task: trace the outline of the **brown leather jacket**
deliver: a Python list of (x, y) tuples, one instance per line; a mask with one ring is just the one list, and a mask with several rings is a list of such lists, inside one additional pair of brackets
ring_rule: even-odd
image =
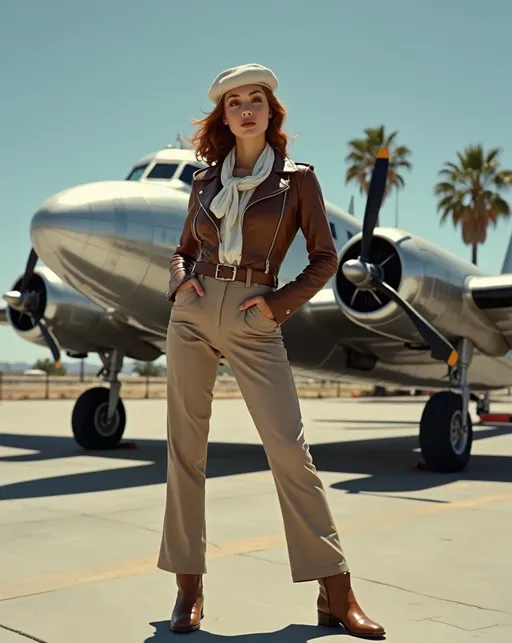
[[(265, 294), (264, 298), (280, 325), (318, 292), (336, 272), (338, 265), (337, 255), (326, 214), (321, 188), (312, 164), (296, 164), (276, 152), (273, 170), (267, 179), (256, 188), (245, 210), (243, 221), (244, 242), (241, 265), (257, 270), (271, 272), (277, 279), (281, 264), (298, 230), (302, 229), (307, 245), (309, 263), (295, 279), (276, 290)], [(167, 299), (173, 302), (176, 290), (182, 282), (194, 276), (193, 268), (196, 261), (218, 263), (220, 220), (210, 211), (209, 207), (214, 197), (222, 188), (220, 177), (222, 163), (195, 172), (187, 215), (179, 244), (170, 262), (170, 278)]]

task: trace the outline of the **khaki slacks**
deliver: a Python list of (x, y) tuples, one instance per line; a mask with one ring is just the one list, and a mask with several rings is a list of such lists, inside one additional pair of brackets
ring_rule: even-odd
[(349, 570), (322, 483), (317, 474), (304, 435), (299, 402), (280, 327), (261, 313), (256, 306), (240, 312), (239, 307), (244, 300), (271, 290), (268, 286), (221, 281), (199, 274), (205, 294), (201, 298), (192, 286), (178, 293), (171, 311), (167, 337), (168, 399), (168, 467), (163, 534), (157, 565), (162, 570), (175, 573), (206, 574), (205, 479), (206, 457), (214, 387), (221, 353), (228, 360), (260, 437), (274, 478), (283, 520), (293, 583), (312, 580)]

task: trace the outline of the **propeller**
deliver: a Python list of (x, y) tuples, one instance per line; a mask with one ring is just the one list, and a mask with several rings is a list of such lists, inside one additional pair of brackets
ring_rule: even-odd
[(362, 231), (361, 252), (359, 258), (346, 261), (342, 267), (345, 277), (360, 289), (373, 291), (378, 290), (399, 305), (414, 324), (426, 343), (431, 349), (432, 357), (454, 366), (458, 360), (458, 353), (450, 343), (385, 281), (381, 267), (370, 262), (373, 234), (381, 207), (385, 190), (389, 163), (389, 151), (383, 147), (378, 152), (370, 183), (364, 216)]
[(33, 275), (34, 270), (37, 262), (38, 256), (34, 249), (32, 248), (29, 255), (26, 265), (25, 271), (23, 276), (19, 287), (21, 292), (25, 292), (27, 288), (29, 282)]
[(40, 309), (39, 302), (40, 294), (34, 290), (27, 290), (33, 275), (38, 256), (32, 248), (26, 264), (25, 271), (19, 285), (19, 290), (9, 291), (2, 296), (8, 306), (21, 313), (29, 316), (32, 320), (34, 324), (38, 326), (51, 352), (57, 367), (61, 366), (60, 355), (60, 349), (57, 340), (48, 326)]

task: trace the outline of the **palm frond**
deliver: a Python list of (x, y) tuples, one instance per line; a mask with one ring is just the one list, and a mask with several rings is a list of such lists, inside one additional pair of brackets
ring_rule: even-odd
[(490, 148), (486, 152), (481, 144), (470, 144), (462, 151), (456, 153), (458, 163), (446, 161), (438, 172), (439, 180), (434, 187), (434, 193), (438, 198), (437, 208), (441, 216), (441, 224), (450, 218), (455, 226), (460, 225), (464, 243), (472, 245), (476, 252), (476, 245), (484, 243), (487, 237), (487, 231), (490, 224), (496, 225), (500, 217), (509, 217), (511, 213), (509, 205), (499, 192), (512, 186), (512, 170), (500, 169), (499, 160), (500, 148)]
[(367, 193), (371, 176), (379, 148), (386, 147), (390, 153), (389, 172), (385, 190), (384, 199), (388, 196), (392, 189), (405, 186), (404, 178), (397, 170), (412, 170), (412, 164), (410, 160), (411, 152), (409, 148), (404, 145), (395, 145), (395, 141), (398, 135), (398, 131), (387, 133), (383, 124), (375, 127), (368, 127), (364, 129), (364, 137), (351, 139), (348, 144), (348, 152), (344, 160), (349, 166), (345, 174), (345, 183), (352, 182), (357, 184), (362, 192)]

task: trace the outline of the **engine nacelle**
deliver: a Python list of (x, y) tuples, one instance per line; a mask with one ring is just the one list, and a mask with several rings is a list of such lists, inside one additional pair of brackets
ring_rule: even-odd
[[(466, 282), (468, 277), (485, 274), (475, 265), (462, 259), (415, 235), (393, 228), (376, 228), (372, 239), (371, 262), (381, 266), (384, 279), (406, 301), (448, 339), (453, 341), (460, 337), (466, 337), (472, 340), (476, 346), (491, 354), (502, 355), (509, 350), (498, 330), (474, 304), (468, 293)], [(342, 248), (336, 280), (335, 296), (344, 313), (356, 323), (380, 333), (402, 339), (414, 345), (423, 345), (423, 339), (412, 322), (399, 305), (389, 299), (378, 291), (373, 292), (360, 290), (344, 276), (342, 268), (344, 261), (358, 258), (360, 254), (362, 234), (358, 233)]]
[[(109, 313), (83, 296), (63, 281), (47, 267), (37, 267), (34, 272), (27, 286), (27, 291), (34, 291), (38, 294), (37, 303), (37, 312), (44, 316), (62, 350), (80, 354), (100, 350), (107, 351), (118, 347), (127, 357), (143, 361), (152, 361), (160, 355), (160, 351), (155, 347), (142, 340), (138, 334), (127, 325), (116, 321)], [(42, 347), (47, 346), (42, 333), (29, 315), (8, 307), (6, 316), (9, 324), (21, 338)], [(22, 276), (13, 285), (12, 290), (18, 290), (21, 283)]]

